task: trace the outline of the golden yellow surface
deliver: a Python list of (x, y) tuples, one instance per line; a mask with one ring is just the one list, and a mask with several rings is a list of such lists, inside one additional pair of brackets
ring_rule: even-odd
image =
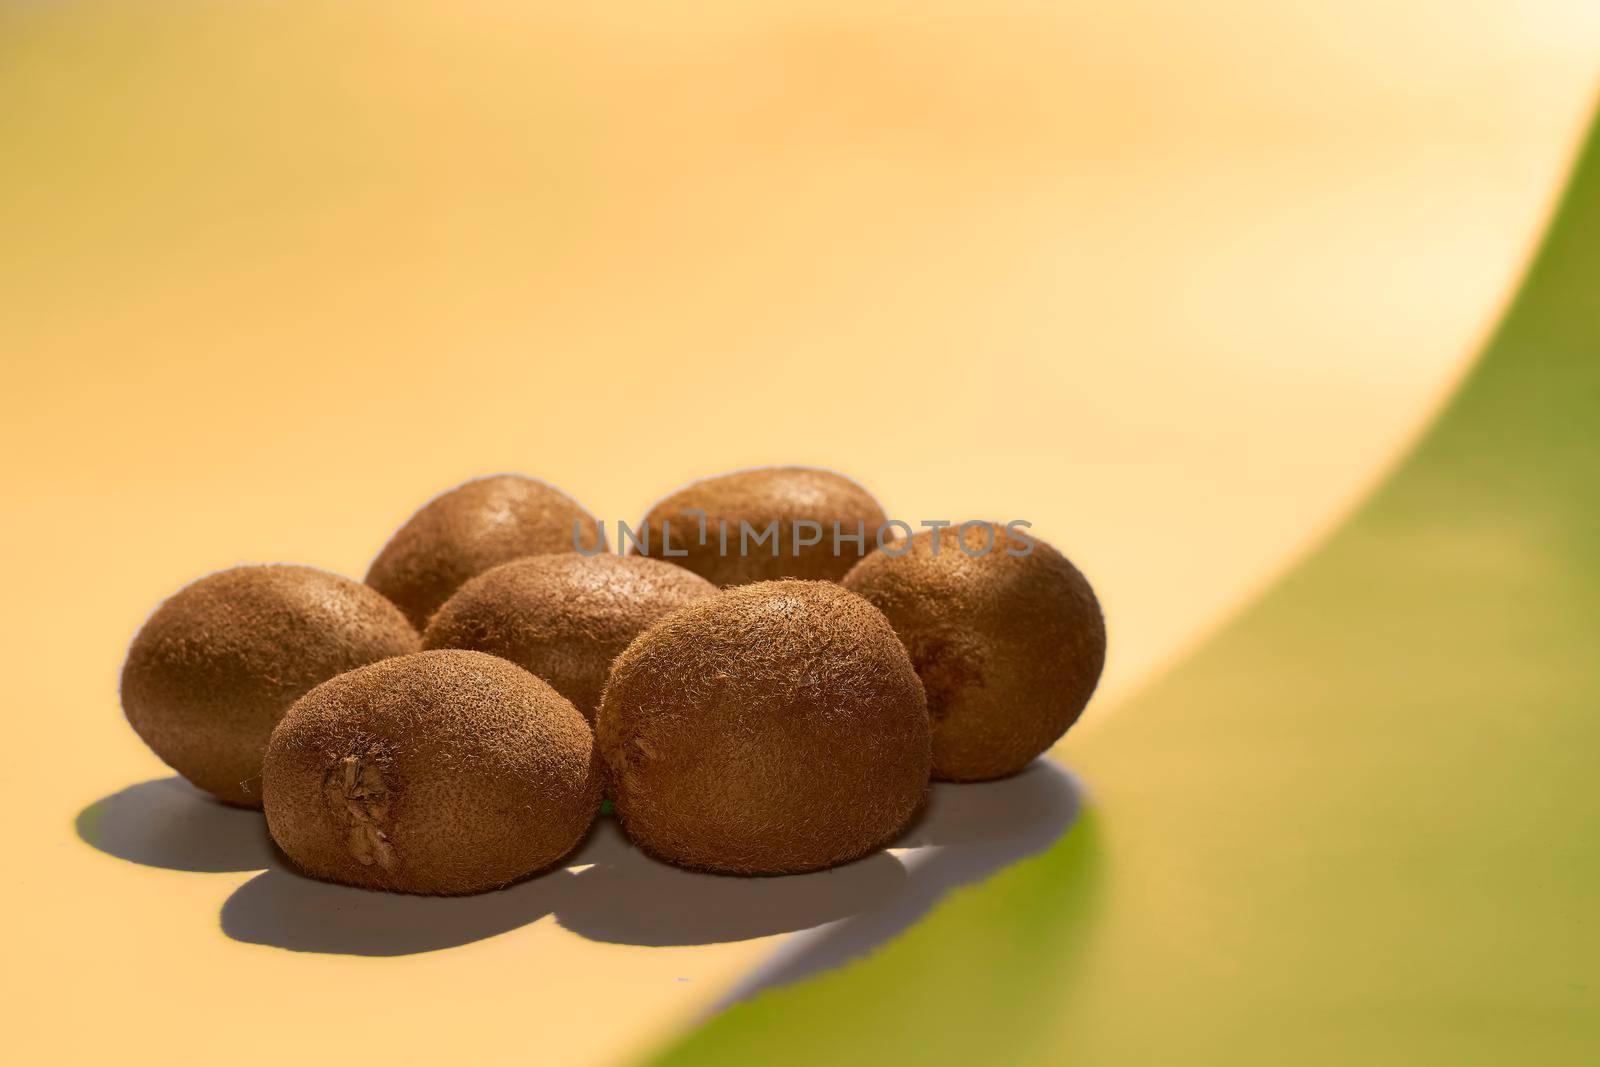
[(289, 951), (227, 937), (220, 909), (256, 870), (197, 873), (137, 865), (89, 848), (73, 832), (79, 812), (104, 796), (167, 773), (121, 722), (114, 688), (123, 650), (148, 609), (190, 578), (239, 561), (295, 560), (359, 576), (388, 533), (428, 496), (473, 474), (513, 468), (552, 479), (608, 519), (629, 518), (686, 478), (758, 462), (818, 462), (859, 476), (902, 518), (1023, 517), (1081, 564), (1107, 603), (1113, 660), (1090, 719), (1276, 571), (1339, 513), (1419, 425), (1493, 320), (1559, 184), (1593, 91), (1600, 16), (1592, 3), (1227, 4), (703, 4), (590, 14), (544, 4), (12, 3), (0, 8), (0, 423), (13, 608), (1, 622), (11, 692), (5, 773), (6, 1033), (21, 1060), (223, 1059), (241, 1065), (308, 1055), (396, 1062), (523, 1055), (598, 1064), (630, 1056), (686, 1022), (774, 949), (776, 938), (655, 949), (596, 941), (542, 916), (472, 944), (393, 958)]

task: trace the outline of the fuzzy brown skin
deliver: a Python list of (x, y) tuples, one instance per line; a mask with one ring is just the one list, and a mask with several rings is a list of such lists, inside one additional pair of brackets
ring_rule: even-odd
[(120, 700), (134, 730), (166, 763), (198, 787), (233, 805), (261, 808), (261, 763), (270, 733), (292, 703), (312, 687), (337, 674), (391, 656), (416, 652), (419, 637), (397, 608), (374, 590), (344, 577), (299, 565), (242, 566), (210, 575), (180, 590), (154, 612), (133, 640), (122, 674)]
[[(874, 497), (855, 482), (832, 471), (801, 467), (775, 467), (740, 471), (697, 481), (667, 496), (652, 507), (641, 525), (648, 533), (648, 556), (666, 559), (722, 587), (786, 578), (837, 581), (875, 545), (876, 533), (887, 517)], [(822, 541), (795, 549), (795, 520), (810, 519), (822, 525)], [(864, 530), (864, 547), (858, 550), (853, 542), (841, 542), (841, 555), (833, 555), (834, 522), (845, 536)], [(756, 546), (753, 538), (777, 520), (779, 555), (773, 555), (771, 538)], [(753, 532), (746, 554), (741, 554), (741, 522), (748, 522)], [(706, 514), (706, 544), (700, 544), (700, 520), (687, 509), (702, 509)], [(718, 523), (725, 520), (728, 533), (728, 553), (722, 554)], [(665, 548), (686, 553), (682, 556), (668, 556)], [(670, 534), (663, 543), (663, 528)]]
[(333, 678), (297, 701), (272, 735), (263, 772), (267, 820), (273, 839), (300, 868), (316, 878), (368, 888), (422, 894), (457, 895), (492, 890), (552, 865), (579, 843), (598, 812), (600, 782), (592, 732), (582, 716), (549, 685), (508, 661), (474, 651), (434, 650), (379, 663)]
[(471, 648), (508, 659), (548, 682), (592, 723), (613, 661), (632, 640), (660, 618), (694, 600), (717, 594), (717, 588), (693, 573), (654, 559), (608, 555), (586, 557), (574, 553), (526, 558), (498, 566), (467, 582), (436, 612), (423, 637), (423, 648)]
[[(996, 534), (993, 550), (976, 558), (965, 553), (957, 526), (916, 534), (901, 558), (878, 550), (852, 570), (843, 583), (883, 611), (906, 646), (924, 684), (933, 728), (933, 776), (949, 781), (982, 781), (1014, 774), (1056, 742), (1079, 717), (1098, 683), (1106, 653), (1106, 633), (1099, 603), (1085, 577), (1056, 549), (1036, 539), (1030, 556), (1010, 556), (1008, 550), (1022, 551), (1027, 541), (1009, 535), (1002, 524), (991, 524)], [(975, 527), (965, 533), (965, 544), (975, 553), (988, 543), (986, 533)]]
[(417, 630), (423, 630), (432, 614), (467, 580), (495, 566), (525, 556), (575, 552), (573, 523), (580, 523), (584, 548), (596, 546), (597, 526), (594, 516), (574, 499), (545, 482), (518, 475), (498, 475), (470, 481), (431, 500), (395, 533), (372, 563), (365, 581), (400, 606)]
[(929, 726), (921, 684), (886, 619), (868, 603), (831, 582), (780, 581), (742, 586), (680, 608), (646, 631), (617, 659), (602, 700), (596, 735), (611, 774), (612, 795), (625, 831), (643, 850), (680, 866), (721, 873), (779, 875), (823, 868), (853, 860), (895, 838), (920, 805), (928, 786), (930, 751)]

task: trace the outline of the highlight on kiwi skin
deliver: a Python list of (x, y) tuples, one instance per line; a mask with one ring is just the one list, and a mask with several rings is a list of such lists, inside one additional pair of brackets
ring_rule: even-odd
[(300, 565), (240, 566), (212, 574), (181, 589), (157, 608), (134, 638), (121, 677), (121, 702), (130, 725), (160, 758), (195, 785), (232, 805), (261, 808), (261, 762), (273, 727), (296, 699), (320, 682), (346, 671), (387, 657), (416, 652), (420, 638), (399, 610), (375, 590), (347, 578)]
[(671, 611), (717, 592), (716, 587), (694, 573), (659, 560), (635, 556), (602, 555), (590, 557), (570, 553), (530, 557), (500, 565), (468, 581), (435, 613), (423, 637), (423, 647), (476, 649), (508, 659), (550, 683), (592, 723), (613, 661), (643, 630)]
[[(695, 481), (663, 498), (649, 510), (640, 527), (641, 537), (633, 548), (641, 554), (666, 559), (722, 587), (783, 578), (838, 581), (873, 545), (886, 516), (878, 501), (861, 485), (839, 473), (819, 468), (782, 466), (739, 471)], [(834, 552), (835, 525), (846, 536), (862, 533), (861, 548)], [(752, 532), (740, 543), (746, 526)]]
[(333, 678), (297, 700), (274, 732), (265, 759), (263, 784), (270, 835), (297, 866), (314, 877), (366, 888), (422, 894), (455, 895), (493, 890), (556, 864), (582, 840), (599, 809), (601, 776), (591, 729), (576, 708), (546, 683), (504, 659), (471, 650), (431, 650), (383, 661)]
[(934, 777), (955, 781), (982, 781), (1014, 774), (1055, 743), (1078, 719), (1098, 684), (1106, 654), (1106, 633), (1100, 605), (1089, 583), (1072, 563), (1052, 546), (998, 523), (971, 523), (921, 532), (891, 551), (877, 550), (851, 570), (842, 584), (881, 609), (906, 647), (925, 688), (932, 725)]
[(677, 609), (639, 636), (616, 661), (602, 700), (596, 729), (617, 813), (628, 836), (644, 851), (681, 866), (720, 873), (779, 874), (821, 869), (857, 858), (895, 838), (922, 803), (929, 781), (931, 736), (922, 685), (887, 619), (867, 601), (831, 582), (790, 580), (742, 585)]
[(365, 581), (397, 604), (419, 631), (425, 628), (432, 613), (469, 579), (497, 565), (525, 556), (604, 549), (605, 544), (594, 516), (570, 496), (546, 482), (516, 474), (502, 474), (469, 481), (434, 498), (413, 515), (391, 538), (372, 563)]

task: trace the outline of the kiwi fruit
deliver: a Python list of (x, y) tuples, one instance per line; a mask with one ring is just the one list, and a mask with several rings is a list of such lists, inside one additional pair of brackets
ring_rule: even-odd
[(782, 874), (825, 868), (855, 859), (895, 838), (919, 807), (929, 785), (930, 737), (924, 695), (909, 658), (884, 616), (866, 601), (832, 582), (787, 580), (740, 586), (680, 607), (644, 632), (616, 659), (597, 719), (597, 739), (608, 768), (615, 809), (628, 836), (647, 853), (680, 866), (717, 873)]
[(1013, 775), (1056, 742), (1079, 717), (1099, 682), (1106, 651), (1106, 632), (1100, 606), (1086, 578), (1052, 546), (995, 523), (971, 523), (926, 531), (871, 554), (847, 575), (843, 584), (883, 611), (908, 651), (925, 688), (933, 733), (933, 776), (952, 781), (981, 781)]
[(121, 700), (126, 717), (140, 737), (165, 762), (198, 787), (231, 804), (259, 808), (262, 759), (272, 729), (293, 702), (317, 684), (347, 670), (419, 649), (419, 636), (396, 607), (373, 589), (347, 578), (301, 565), (239, 566), (206, 576), (180, 590), (157, 608), (133, 640), (121, 677)]
[(492, 890), (555, 864), (582, 840), (598, 811), (600, 780), (592, 730), (575, 708), (546, 683), (511, 662), (473, 650), (428, 650), (350, 671), (314, 688), (293, 705), (271, 736), (263, 774), (267, 822), (272, 837), (298, 867), (315, 878), (372, 889), (453, 896)]
[[(724, 587), (783, 578), (837, 581), (874, 546), (886, 516), (878, 501), (859, 484), (836, 472), (815, 468), (788, 466), (744, 470), (699, 480), (657, 501), (640, 524), (638, 554), (666, 559)], [(835, 552), (835, 525), (842, 536)]]
[(398, 605), (419, 631), (423, 629), (432, 613), (466, 581), (492, 567), (520, 557), (577, 551), (577, 543), (587, 550), (604, 548), (604, 540), (594, 516), (574, 499), (546, 482), (518, 475), (505, 474), (472, 480), (433, 499), (417, 512), (394, 534), (372, 563), (365, 581)]
[(606, 554), (590, 557), (571, 553), (524, 558), (500, 565), (466, 582), (434, 615), (423, 637), (423, 648), (470, 648), (506, 658), (550, 683), (592, 723), (613, 660), (639, 634), (664, 615), (696, 599), (716, 594), (717, 588), (691, 572), (654, 559)]

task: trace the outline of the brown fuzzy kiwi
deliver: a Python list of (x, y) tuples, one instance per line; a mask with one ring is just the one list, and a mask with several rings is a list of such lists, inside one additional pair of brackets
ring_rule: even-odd
[(262, 759), (272, 729), (292, 703), (312, 687), (337, 674), (387, 657), (416, 652), (419, 637), (396, 607), (371, 588), (343, 577), (300, 565), (241, 566), (209, 575), (183, 588), (157, 608), (133, 640), (122, 674), (121, 698), (126, 717), (137, 733), (164, 761), (197, 786), (234, 805), (259, 808)]
[(591, 729), (574, 707), (547, 684), (506, 660), (471, 650), (433, 650), (382, 662), (332, 678), (297, 701), (272, 735), (265, 760), (264, 789), (268, 826), (274, 840), (298, 866), (313, 877), (367, 888), (423, 894), (456, 895), (492, 890), (555, 864), (583, 838), (598, 811), (600, 778)]
[[(838, 581), (876, 542), (877, 533), (887, 517), (875, 498), (852, 479), (828, 470), (793, 466), (750, 469), (703, 479), (678, 490), (654, 504), (641, 524), (641, 554), (667, 559), (723, 587), (784, 578)], [(820, 541), (796, 547), (797, 540), (809, 540), (819, 532), (810, 526), (797, 533), (795, 523), (807, 519), (820, 525)], [(834, 533), (836, 522), (842, 538), (862, 534), (862, 543), (841, 540), (835, 555)], [(700, 517), (694, 510), (705, 512), (704, 541)], [(775, 522), (775, 537), (762, 535)], [(744, 522), (749, 526), (748, 541), (742, 540)]]
[(472, 480), (429, 501), (398, 530), (373, 561), (365, 581), (400, 606), (417, 629), (423, 629), (433, 612), (467, 580), (503, 562), (526, 556), (575, 552), (574, 523), (578, 524), (584, 549), (605, 547), (594, 516), (570, 496), (543, 481), (509, 473)]
[(780, 581), (738, 587), (678, 609), (645, 632), (617, 659), (602, 700), (596, 729), (618, 814), (629, 837), (647, 852), (681, 866), (721, 873), (782, 874), (825, 868), (857, 858), (895, 838), (920, 805), (929, 781), (930, 739), (924, 696), (909, 659), (885, 618), (866, 601), (829, 582)]
[(524, 558), (494, 568), (465, 583), (434, 615), (423, 637), (423, 647), (476, 649), (506, 658), (550, 683), (592, 723), (613, 660), (639, 634), (664, 615), (696, 599), (716, 594), (716, 587), (691, 572), (654, 559), (605, 555), (587, 557), (571, 553)]
[(1098, 683), (1106, 653), (1106, 633), (1100, 606), (1087, 580), (1060, 552), (1045, 543), (991, 523), (920, 532), (908, 541), (874, 553), (847, 574), (843, 585), (881, 608), (906, 646), (925, 687), (933, 730), (933, 776), (951, 781), (981, 781), (1014, 774), (1056, 742), (1079, 717)]

